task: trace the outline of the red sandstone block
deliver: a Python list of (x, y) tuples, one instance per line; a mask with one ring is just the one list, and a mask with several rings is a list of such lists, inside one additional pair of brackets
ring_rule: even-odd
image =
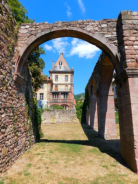
[(109, 112), (111, 113), (106, 113), (106, 119), (115, 119), (115, 112)]
[(132, 96), (136, 96), (138, 92), (138, 86), (131, 86), (130, 89), (130, 93)]
[(137, 135), (138, 137), (138, 126), (135, 126), (134, 124), (133, 128), (133, 132), (135, 136)]
[(130, 88), (131, 86), (135, 86), (134, 87), (138, 86), (138, 78), (129, 78), (128, 80)]
[[(131, 117), (133, 125), (134, 125), (138, 126), (138, 115), (136, 114), (132, 114), (132, 117)], [(133, 118), (133, 119), (132, 120), (132, 118)]]
[(132, 59), (136, 59), (136, 56), (134, 55), (128, 55), (127, 53), (126, 58), (126, 60)]
[(138, 104), (138, 95), (137, 93), (135, 97), (134, 93), (133, 96), (131, 93), (130, 100), (131, 104), (136, 104), (134, 105)]
[(137, 62), (136, 64), (136, 59), (128, 59), (130, 60), (126, 60), (126, 68), (137, 68), (138, 66)]
[(124, 36), (129, 36), (127, 37), (133, 36), (133, 30), (124, 30), (123, 33)]
[(131, 50), (125, 50), (125, 54), (128, 55), (135, 55), (136, 54), (136, 50), (135, 52), (134, 48)]
[(131, 46), (132, 45), (133, 46), (134, 45), (134, 41), (125, 41), (125, 45), (128, 46), (126, 45)]

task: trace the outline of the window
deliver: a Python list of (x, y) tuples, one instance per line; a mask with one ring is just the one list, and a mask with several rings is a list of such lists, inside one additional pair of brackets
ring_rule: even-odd
[(58, 91), (58, 85), (55, 85), (55, 91)]
[(44, 84), (43, 85), (42, 83), (41, 88), (44, 88)]
[(44, 98), (44, 94), (42, 93), (40, 93), (40, 100), (43, 100)]
[(61, 99), (68, 99), (68, 94), (66, 93), (62, 94), (61, 95)]
[(68, 75), (65, 75), (65, 81), (68, 81)]
[(58, 75), (55, 75), (55, 81), (58, 81)]
[(59, 65), (59, 69), (61, 69), (62, 63), (60, 60)]
[(64, 94), (64, 99), (68, 99), (68, 94)]
[(53, 99), (58, 99), (59, 98), (59, 94), (57, 93), (53, 93), (52, 96)]

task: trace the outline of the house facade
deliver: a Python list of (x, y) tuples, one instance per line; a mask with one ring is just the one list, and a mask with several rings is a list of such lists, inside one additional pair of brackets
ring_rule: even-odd
[(50, 92), (51, 91), (52, 81), (51, 79), (47, 77), (46, 79), (46, 76), (44, 80), (43, 78), (43, 83), (36, 93), (37, 103), (38, 108), (45, 108), (49, 107)]
[(55, 64), (53, 60), (52, 63), (52, 68), (49, 72), (50, 76), (48, 79), (43, 81), (43, 85), (42, 86), (37, 92), (37, 103), (39, 108), (52, 107), (50, 106), (57, 105), (61, 106), (65, 109), (70, 109), (75, 107), (76, 103), (74, 97), (74, 89), (73, 80), (74, 70), (69, 67), (64, 57), (63, 58), (63, 53), (61, 53), (56, 63)]

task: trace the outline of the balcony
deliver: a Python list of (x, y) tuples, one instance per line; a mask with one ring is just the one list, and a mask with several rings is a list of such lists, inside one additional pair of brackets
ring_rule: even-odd
[(62, 93), (67, 92), (71, 92), (71, 90), (67, 89), (52, 89), (54, 90), (49, 91), (53, 93), (54, 92), (62, 92), (60, 93), (64, 92)]
[(72, 101), (69, 99), (50, 99), (50, 103), (70, 103)]

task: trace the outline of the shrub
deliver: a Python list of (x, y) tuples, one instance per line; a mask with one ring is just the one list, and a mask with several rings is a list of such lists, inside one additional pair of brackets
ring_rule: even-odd
[(36, 139), (38, 142), (40, 138), (44, 136), (43, 132), (42, 134), (41, 125), (42, 120), (41, 117), (42, 112), (43, 114), (43, 109), (39, 109), (37, 106), (37, 103), (34, 103), (34, 124), (36, 131)]
[(117, 125), (119, 122), (118, 111), (115, 111), (115, 121)]
[(57, 105), (53, 105), (52, 108), (55, 109), (65, 109), (61, 106)]
[(81, 99), (80, 101), (77, 101), (76, 104), (76, 113), (77, 117), (81, 123), (82, 117), (83, 107), (84, 103)]

